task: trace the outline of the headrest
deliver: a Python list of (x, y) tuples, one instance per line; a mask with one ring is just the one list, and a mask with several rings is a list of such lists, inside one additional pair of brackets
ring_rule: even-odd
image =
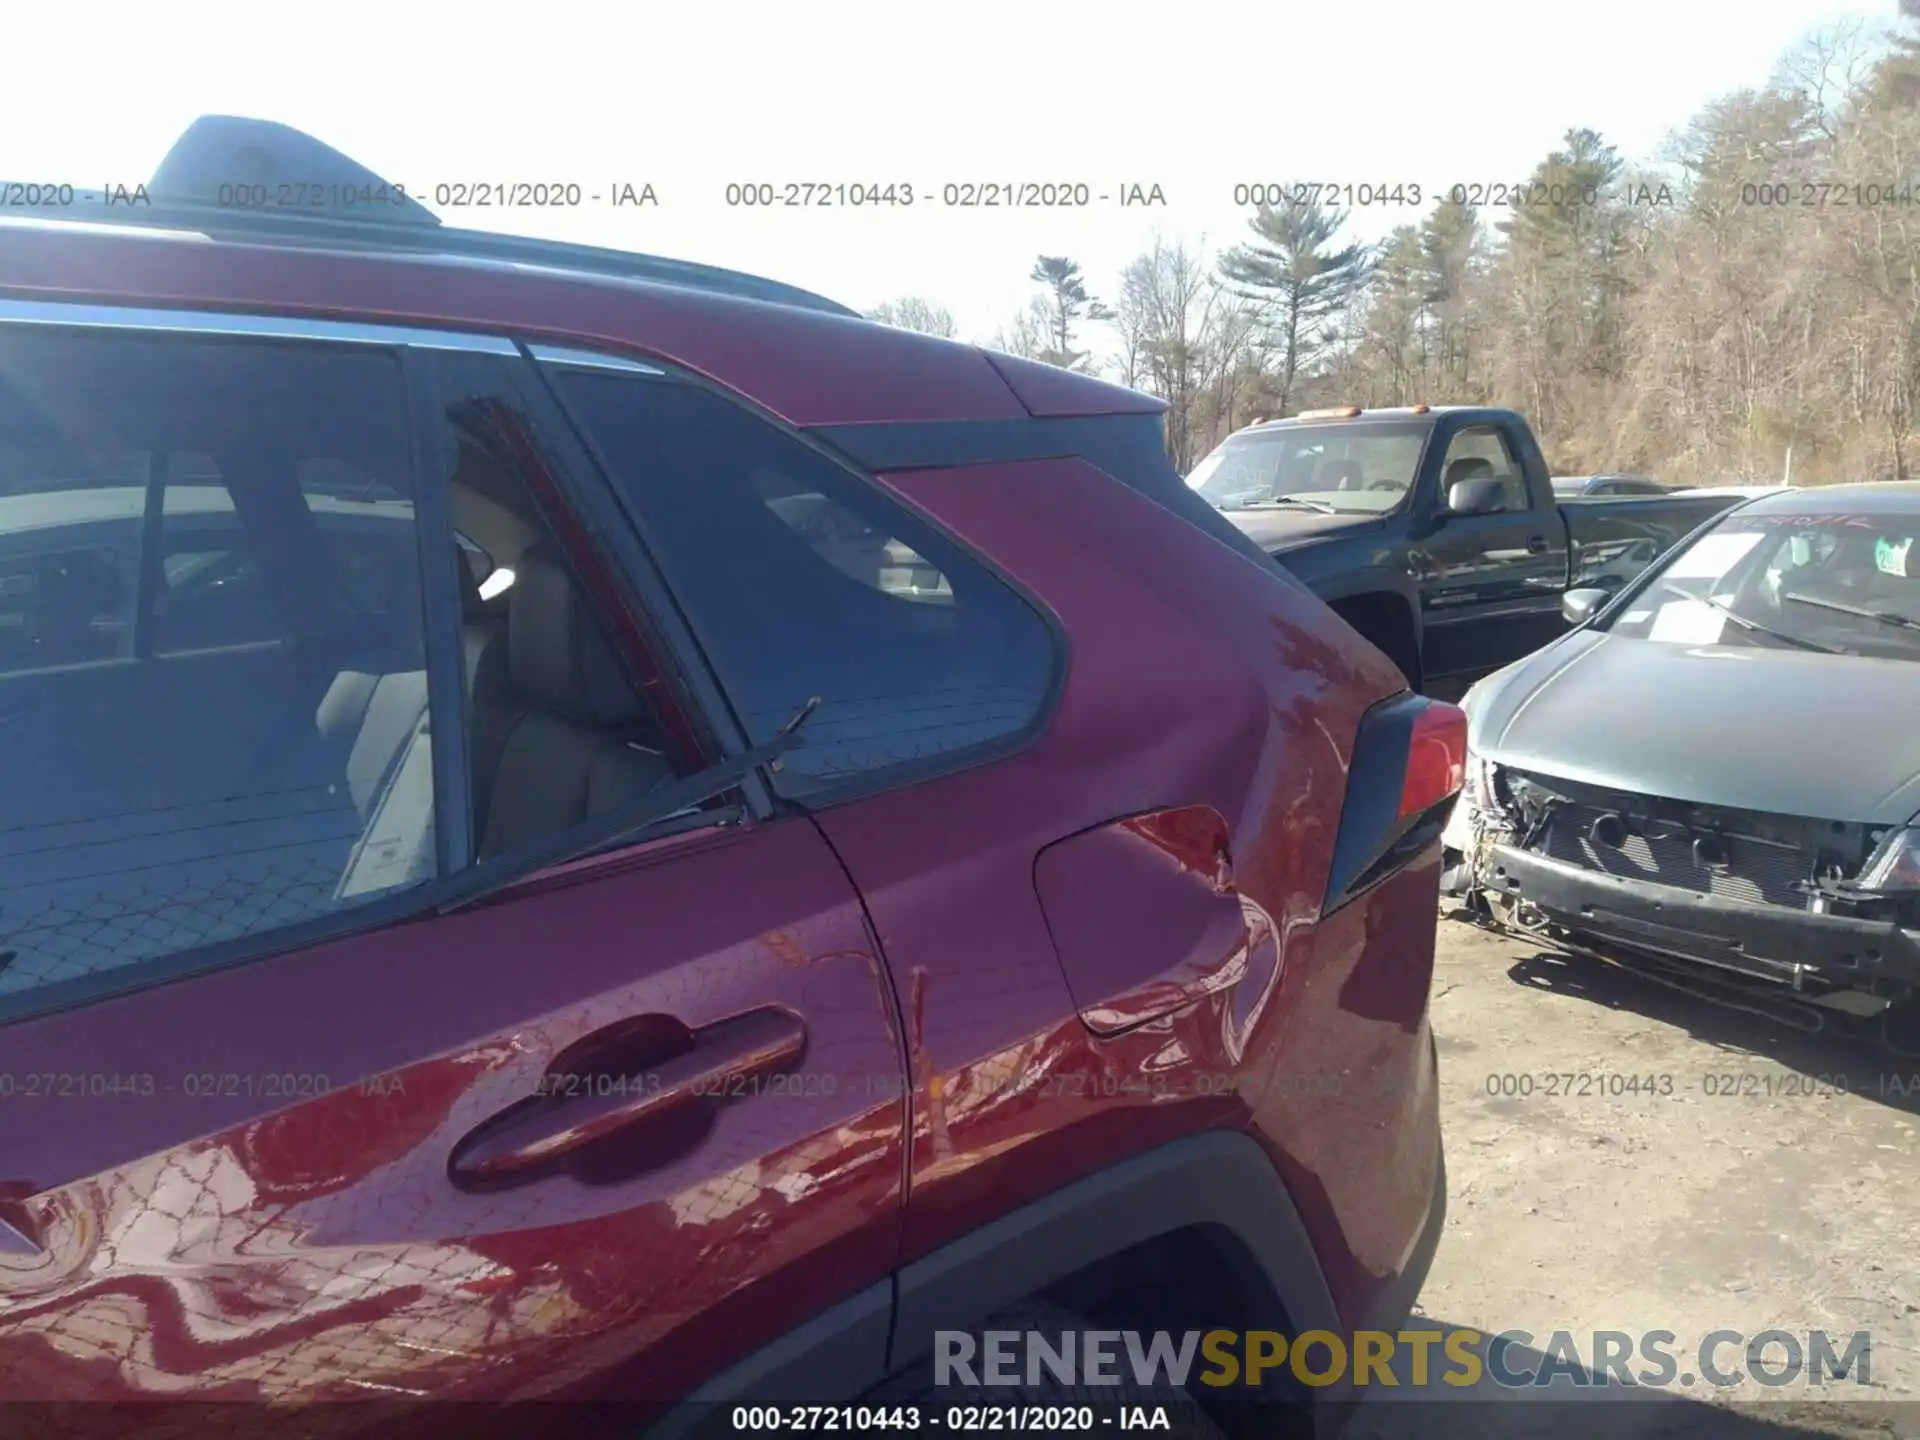
[(644, 721), (648, 713), (597, 620), (582, 599), (567, 569), (551, 549), (543, 545), (528, 549), (515, 564), (508, 623), (508, 668), (511, 685), (536, 704), (577, 722), (596, 727), (625, 726)]
[(1450, 463), (1446, 472), (1445, 485), (1449, 489), (1454, 485), (1468, 480), (1492, 478), (1494, 474), (1493, 464), (1484, 457), (1463, 457)]

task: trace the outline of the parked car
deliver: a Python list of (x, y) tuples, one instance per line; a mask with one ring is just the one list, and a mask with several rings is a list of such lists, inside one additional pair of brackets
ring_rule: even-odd
[(1563, 634), (1559, 597), (1571, 587), (1620, 583), (1735, 497), (1608, 497), (1559, 506), (1533, 435), (1522, 416), (1501, 409), (1419, 406), (1372, 411), (1347, 406), (1254, 425), (1228, 438), (1193, 470), (1188, 484), (1395, 661), (1415, 689), (1455, 697), (1472, 681)]
[[(141, 587), (147, 489), (117, 484), (107, 475), (92, 484), (70, 481), (41, 491), (0, 495), (0, 673), (17, 674), (56, 666), (132, 659)], [(200, 651), (277, 640), (284, 623), (225, 486), (195, 483), (169, 485), (156, 570), (147, 602), (148, 638), (160, 650)], [(302, 492), (336, 577), (354, 591), (353, 602), (364, 614), (382, 613), (411, 599), (388, 588), (416, 542), (412, 505), (403, 499), (342, 501), (324, 493)], [(469, 553), (478, 547), (455, 535)]]
[(1677, 493), (1690, 496), (1715, 496), (1726, 497), (1732, 500), (1746, 500), (1791, 490), (1796, 487), (1785, 485), (1758, 485), (1730, 484), (1688, 488)]
[(1448, 882), (1500, 925), (1576, 948), (1653, 964), (1695, 990), (1773, 1009), (1811, 1027), (1834, 1011), (1874, 1020), (1902, 1048), (1920, 1048), (1914, 1005), (1920, 973), (1920, 653), (1920, 484), (1846, 485), (1768, 495), (1729, 511), (1619, 594), (1576, 590), (1564, 602), (1577, 630), (1472, 688), (1464, 702), (1472, 724), (1469, 786), (1447, 832), (1455, 860)]
[[(0, 222), (0, 1400), (607, 1400), (619, 1434), (670, 1400), (850, 1401), (924, 1383), (935, 1332), (1043, 1312), (1109, 1328), (1398, 1329), (1441, 1230), (1445, 1193), (1429, 1004), (1442, 829), (1464, 767), (1465, 717), (1411, 693), (1399, 672), (1185, 486), (1164, 457), (1162, 402), (1080, 375), (881, 325), (778, 283), (673, 261), (451, 230), (408, 201), (275, 213), (212, 203), (228, 176), (261, 172), (322, 198), (392, 194), (378, 176), (284, 126), (215, 118), (181, 139), (140, 205)], [(492, 1411), (336, 1412), (335, 1420), (468, 1435)], [(119, 1435), (177, 1423), (167, 1409), (112, 1411)]]
[(1643, 476), (1608, 473), (1588, 476), (1554, 477), (1550, 482), (1556, 500), (1573, 500), (1604, 496), (1655, 496), (1675, 493), (1676, 488)]

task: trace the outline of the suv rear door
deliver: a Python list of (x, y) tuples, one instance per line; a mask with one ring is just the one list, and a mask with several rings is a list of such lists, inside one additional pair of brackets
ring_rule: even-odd
[[(316, 322), (0, 304), (0, 518), (18, 496), (40, 496), (0, 549), (33, 592), (1, 597), (0, 736), (0, 1361), (7, 1399), (668, 1396), (838, 1300), (853, 1313), (844, 1368), (817, 1367), (812, 1382), (838, 1394), (883, 1363), (902, 1203), (903, 1063), (895, 1009), (854, 887), (807, 818), (774, 818), (752, 774), (636, 837), (616, 838), (661, 792), (601, 803), (615, 773), (685, 774), (743, 749), (666, 617), (645, 604), (646, 567), (510, 342)], [(462, 623), (454, 502), (526, 540), (503, 592), (476, 598), (467, 629), (494, 623), (506, 647), (499, 692), (484, 689)], [(233, 634), (230, 613), (188, 649), (165, 643), (166, 556), (217, 550), (248, 587), (258, 627)], [(341, 503), (301, 479), (312, 460), (345, 463), (389, 487), (367, 563), (307, 542)], [(110, 558), (78, 570), (49, 515), (103, 477), (138, 491), (138, 525), (80, 549)], [(184, 548), (168, 544), (173, 479), (222, 488), (237, 524)], [(474, 819), (489, 783), (496, 803), (484, 832)]]
[[(1233, 1112), (1230, 1077), (1278, 1044), (1283, 947), (1320, 917), (1328, 851), (1315, 828), (1338, 813), (1345, 773), (1332, 744), (1392, 682), (1386, 663), (1311, 628), (1325, 609), (1255, 555), (1242, 565), (1212, 534), (1245, 553), (1247, 542), (1181, 484), (1167, 463), (1157, 414), (843, 424), (800, 433), (694, 375), (556, 375), (556, 388), (628, 504), (751, 737), (761, 739), (804, 697), (822, 697), (809, 745), (783, 764), (775, 780), (787, 803), (812, 811), (861, 890), (901, 997), (913, 1096), (910, 1187), (893, 1359), (903, 1365), (926, 1353), (936, 1329), (969, 1323), (1033, 1286), (1033, 1266), (978, 1239), (981, 1228), (1054, 1189)], [(1141, 461), (1163, 473), (1158, 488), (1115, 479)], [(1371, 1217), (1393, 1211), (1368, 1181)]]

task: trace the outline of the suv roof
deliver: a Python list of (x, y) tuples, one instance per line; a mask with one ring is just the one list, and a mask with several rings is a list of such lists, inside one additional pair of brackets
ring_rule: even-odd
[[(535, 266), (558, 271), (654, 282), (855, 317), (858, 311), (798, 287), (713, 266), (592, 246), (449, 227), (415, 198), (335, 149), (291, 127), (270, 121), (230, 116), (203, 116), (175, 142), (137, 199), (122, 192), (42, 185), (3, 187), (24, 193), (71, 188), (71, 202), (9, 219), (28, 226), (85, 224), (167, 231), (306, 249), (380, 252), (452, 259), (517, 269)], [(232, 204), (233, 191), (247, 187), (292, 195), (292, 205), (249, 207)]]
[[(273, 325), (385, 324), (660, 357), (696, 374), (729, 376), (726, 384), (792, 425), (1073, 419), (1113, 415), (1161, 416), (1168, 402), (1088, 375), (874, 322), (830, 300), (769, 280), (687, 262), (450, 228), (364, 167), (296, 130), (262, 121), (209, 116), (188, 129), (136, 203), (73, 187), (25, 186), (34, 213), (66, 217), (0, 221), (0, 298), (12, 318), (60, 323), (124, 323), (117, 313), (87, 316), (78, 307), (212, 313), (222, 324), (249, 328), (254, 313)], [(264, 215), (217, 202), (237, 184), (285, 189), (325, 203)]]

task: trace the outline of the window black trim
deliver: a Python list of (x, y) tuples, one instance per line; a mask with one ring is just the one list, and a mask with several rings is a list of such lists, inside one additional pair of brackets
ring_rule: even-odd
[(1092, 417), (865, 423), (813, 426), (804, 431), (877, 472), (961, 467), (1036, 459), (1076, 457), (1094, 459), (1114, 449), (1116, 438), (1128, 446), (1149, 438), (1154, 447), (1164, 449), (1160, 414), (1126, 414)]
[(454, 565), (466, 563), (456, 544), (447, 479), (453, 472), (455, 457), (446, 433), (436, 375), (428, 370), (427, 356), (401, 349), (414, 493), (412, 499), (421, 583), (422, 633), (428, 685), (428, 730), (434, 781), (435, 833), (439, 881), (452, 878), (471, 865), (480, 839), (474, 834), (466, 679), (462, 639), (461, 586)]
[(138, 661), (155, 657), (154, 633), (158, 628), (155, 621), (159, 597), (165, 587), (164, 514), (166, 491), (171, 481), (172, 453), (157, 449), (149, 454), (149, 470), (142, 517), (139, 559), (140, 569), (137, 583), (132, 630), (131, 658)]
[[(0, 1028), (99, 1002), (124, 998), (167, 984), (199, 978), (338, 941), (352, 940), (412, 923), (430, 921), (475, 896), (474, 907), (513, 901), (523, 893), (516, 886), (610, 829), (598, 815), (586, 823), (545, 838), (536, 847), (471, 866), (457, 875), (428, 880), (382, 899), (359, 904), (294, 925), (262, 931), (54, 984), (0, 995)], [(585, 883), (652, 859), (627, 857), (634, 848), (706, 828), (719, 840), (734, 832), (741, 812), (721, 809), (668, 820), (622, 847), (579, 859), (582, 868), (559, 884)]]
[[(1065, 628), (1049, 606), (1003, 568), (892, 487), (885, 485), (850, 455), (820, 439), (825, 427), (800, 428), (734, 390), (650, 356), (647, 363), (662, 370), (659, 375), (600, 370), (593, 372), (630, 383), (679, 385), (706, 391), (833, 466), (903, 519), (903, 527), (924, 529), (1007, 590), (1045, 627), (1052, 663), (1040, 701), (1027, 725), (1002, 737), (931, 756), (859, 772), (838, 783), (824, 783), (800, 797), (783, 794), (770, 774), (763, 780), (779, 808), (809, 814), (960, 773), (1012, 757), (1030, 748), (1045, 733), (1057, 712), (1071, 666), (1071, 647)], [(556, 405), (568, 416), (581, 445), (592, 455), (609, 492), (613, 494), (650, 560), (661, 551), (656, 537), (615, 478), (618, 472), (595, 442), (581, 416), (546, 372), (576, 368), (554, 360), (536, 360), (533, 367), (542, 372)], [(675, 596), (676, 613), (684, 625), (687, 639), (709, 675), (718, 675)], [(743, 735), (751, 735), (727, 696), (727, 713)], [(840, 430), (903, 429), (895, 426), (847, 426)], [(1152, 424), (1158, 446), (1159, 415), (1140, 417)], [(657, 563), (651, 567), (670, 591)], [(914, 468), (945, 468), (932, 463)], [(912, 544), (911, 533), (899, 537)]]
[(534, 427), (536, 439), (581, 524), (633, 603), (631, 612), (689, 721), (702, 731), (702, 739), (722, 759), (743, 753), (751, 746), (665, 582), (652, 551), (634, 525), (624, 498), (610, 481), (608, 469), (525, 343), (510, 365), (514, 395)]
[(422, 893), (439, 889), (437, 882), (428, 881), (387, 898), (358, 905), (291, 926), (262, 931), (207, 946), (201, 946), (52, 984), (0, 995), (0, 1027), (104, 1001), (126, 997), (165, 985), (367, 932), (388, 928), (433, 907), (424, 901)]
[[(647, 556), (637, 555), (616, 496), (580, 451), (573, 428), (522, 353), (478, 357), (489, 368), (490, 393), (527, 422), (528, 436), (572, 523), (622, 594), (630, 618), (642, 629), (642, 641), (704, 744), (726, 743), (700, 690), (700, 676), (685, 664), (685, 654), (664, 635), (652, 596), (663, 587)], [(461, 902), (476, 889), (505, 891), (566, 854), (628, 828), (649, 800), (645, 794), (622, 807), (591, 818), (556, 837), (483, 861), (477, 860), (480, 836), (472, 835), (464, 871), (446, 877), (454, 891), (439, 900), (443, 907)], [(451, 395), (444, 354), (417, 356), (430, 380), (431, 405), (426, 418), (445, 454), (443, 475), (452, 475), (452, 457), (443, 420)], [(662, 821), (634, 845), (703, 825), (719, 828), (732, 822), (739, 807), (718, 806), (680, 822)], [(470, 718), (459, 643), (460, 619), (457, 608), (453, 618), (463, 764), (468, 764), (466, 741)], [(756, 775), (747, 795), (746, 813), (757, 818), (772, 813)], [(528, 498), (551, 533), (557, 521), (535, 486), (527, 486)], [(462, 769), (461, 786), (468, 833), (473, 832), (469, 769)], [(567, 568), (585, 603), (598, 613), (599, 605), (568, 560)], [(451, 503), (436, 490), (436, 501), (448, 511), (444, 534), (452, 545)], [(644, 702), (638, 679), (622, 664), (622, 674)], [(463, 353), (461, 364), (475, 363)], [(746, 745), (725, 755), (744, 753)]]

